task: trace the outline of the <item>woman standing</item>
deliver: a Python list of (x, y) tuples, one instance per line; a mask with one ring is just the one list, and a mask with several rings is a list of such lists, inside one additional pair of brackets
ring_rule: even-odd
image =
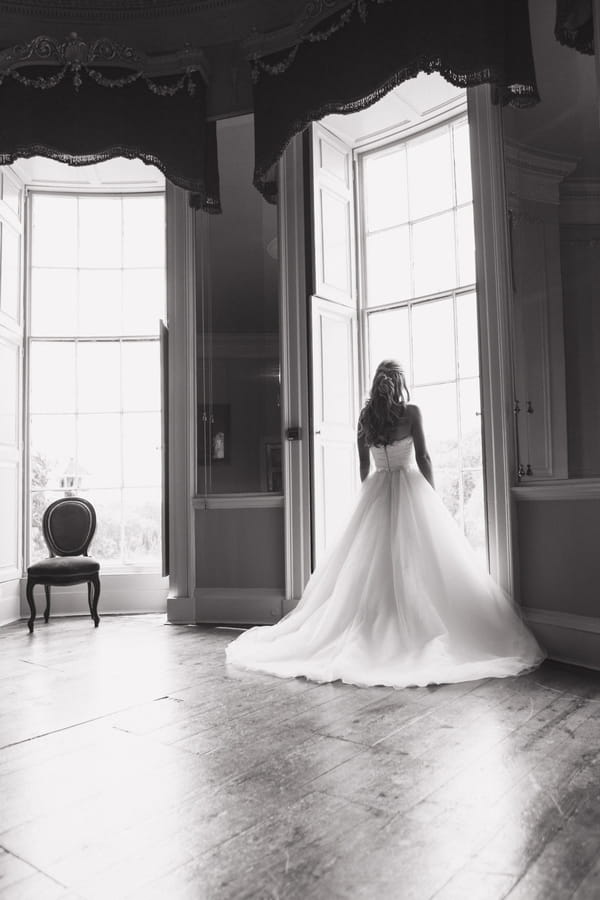
[[(403, 370), (397, 361), (385, 360), (377, 368), (369, 397), (359, 416), (358, 448), (362, 486), (357, 504), (338, 542), (312, 575), (298, 606), (277, 624), (249, 629), (226, 648), (227, 661), (237, 666), (283, 677), (303, 676), (318, 682), (342, 681), (357, 685), (402, 687), (516, 675), (539, 664), (545, 656), (510, 600), (485, 570), (433, 488), (433, 475), (418, 407), (410, 403)], [(376, 469), (369, 475), (371, 457)]]

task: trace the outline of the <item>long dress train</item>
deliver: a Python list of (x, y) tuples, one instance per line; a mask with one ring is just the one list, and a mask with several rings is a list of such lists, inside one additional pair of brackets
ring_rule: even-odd
[(314, 572), (297, 607), (275, 625), (254, 627), (241, 634), (226, 650), (227, 661), (235, 666), (285, 677), (303, 676), (318, 682), (340, 681), (363, 686), (381, 685), (401, 687), (516, 675), (539, 664), (545, 656), (507, 595), (493, 581), (434, 490), (417, 469), (411, 436), (384, 447), (370, 448), (376, 469), (363, 483), (356, 506), (336, 545)]

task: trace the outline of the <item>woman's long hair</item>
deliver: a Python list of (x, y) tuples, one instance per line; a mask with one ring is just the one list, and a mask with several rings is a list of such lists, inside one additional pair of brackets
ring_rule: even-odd
[(381, 446), (389, 443), (389, 436), (392, 431), (406, 415), (406, 405), (410, 397), (403, 369), (396, 360), (384, 360), (378, 366), (374, 377), (369, 396), (361, 412), (359, 420), (359, 435), (364, 438), (368, 446)]

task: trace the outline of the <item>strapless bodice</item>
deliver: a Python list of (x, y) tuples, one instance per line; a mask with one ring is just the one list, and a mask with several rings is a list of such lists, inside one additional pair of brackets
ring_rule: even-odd
[(370, 451), (377, 471), (389, 471), (406, 468), (411, 464), (413, 443), (411, 435), (384, 446), (371, 446)]

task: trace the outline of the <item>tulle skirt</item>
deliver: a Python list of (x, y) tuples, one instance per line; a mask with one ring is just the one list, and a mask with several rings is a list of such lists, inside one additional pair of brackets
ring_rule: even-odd
[(275, 625), (250, 628), (227, 647), (226, 660), (235, 666), (283, 677), (303, 676), (317, 682), (341, 681), (360, 686), (386, 685), (395, 688), (517, 675), (538, 665), (545, 656), (508, 596), (497, 586), (426, 479), (415, 467), (373, 473), (362, 485), (355, 509), (338, 541), (313, 574), (297, 607)]

